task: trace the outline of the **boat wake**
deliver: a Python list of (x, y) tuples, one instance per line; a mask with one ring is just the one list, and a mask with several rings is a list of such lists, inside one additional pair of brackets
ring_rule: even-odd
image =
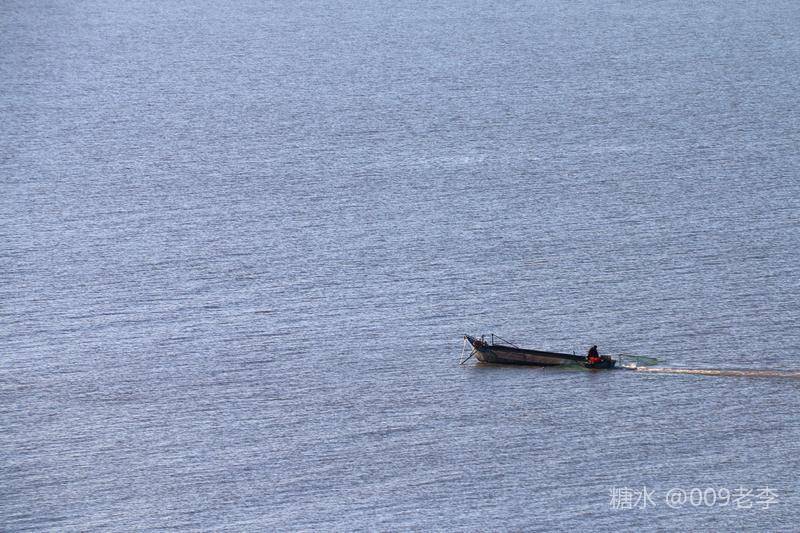
[(696, 369), (637, 367), (639, 368), (628, 368), (637, 372), (674, 374), (703, 375), (710, 376), (738, 377), (786, 378), (800, 379), (800, 371), (791, 371), (767, 369), (763, 370), (756, 370), (716, 369)]

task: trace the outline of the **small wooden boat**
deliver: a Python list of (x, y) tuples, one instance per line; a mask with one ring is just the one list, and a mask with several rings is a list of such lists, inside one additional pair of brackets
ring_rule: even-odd
[(494, 342), (494, 334), (489, 342), (483, 337), (477, 338), (465, 334), (465, 339), (472, 347), (472, 353), (480, 362), (489, 363), (546, 366), (579, 365), (591, 369), (612, 369), (617, 361), (608, 356), (601, 356), (600, 361), (593, 363), (589, 363), (586, 357), (578, 355), (521, 348), (510, 344), (499, 344)]

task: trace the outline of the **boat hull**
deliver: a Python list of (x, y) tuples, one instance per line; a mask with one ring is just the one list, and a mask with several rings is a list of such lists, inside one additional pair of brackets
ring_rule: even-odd
[(527, 349), (504, 345), (494, 344), (488, 344), (478, 339), (466, 336), (472, 347), (476, 358), (480, 361), (485, 363), (539, 366), (557, 366), (581, 364), (585, 362), (585, 357), (569, 354)]

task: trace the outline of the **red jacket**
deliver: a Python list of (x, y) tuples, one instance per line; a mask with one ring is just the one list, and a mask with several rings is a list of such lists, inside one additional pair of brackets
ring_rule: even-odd
[(587, 356), (587, 360), (589, 363), (593, 363), (599, 361), (600, 359), (596, 346), (592, 346), (589, 350)]

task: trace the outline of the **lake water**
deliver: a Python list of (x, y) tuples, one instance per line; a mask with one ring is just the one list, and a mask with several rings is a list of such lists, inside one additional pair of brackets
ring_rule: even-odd
[[(2, 2), (0, 22), (0, 529), (5, 530), (673, 530), (797, 530), (800, 456), (800, 365), (800, 3), (787, 1), (758, 2), (490, 2), (89, 2)], [(604, 352), (657, 356), (663, 369), (713, 370), (703, 373), (561, 370), (458, 364), (463, 334), (494, 333), (526, 346), (581, 353), (594, 343)], [(672, 489), (714, 491), (700, 505), (665, 499)]]

